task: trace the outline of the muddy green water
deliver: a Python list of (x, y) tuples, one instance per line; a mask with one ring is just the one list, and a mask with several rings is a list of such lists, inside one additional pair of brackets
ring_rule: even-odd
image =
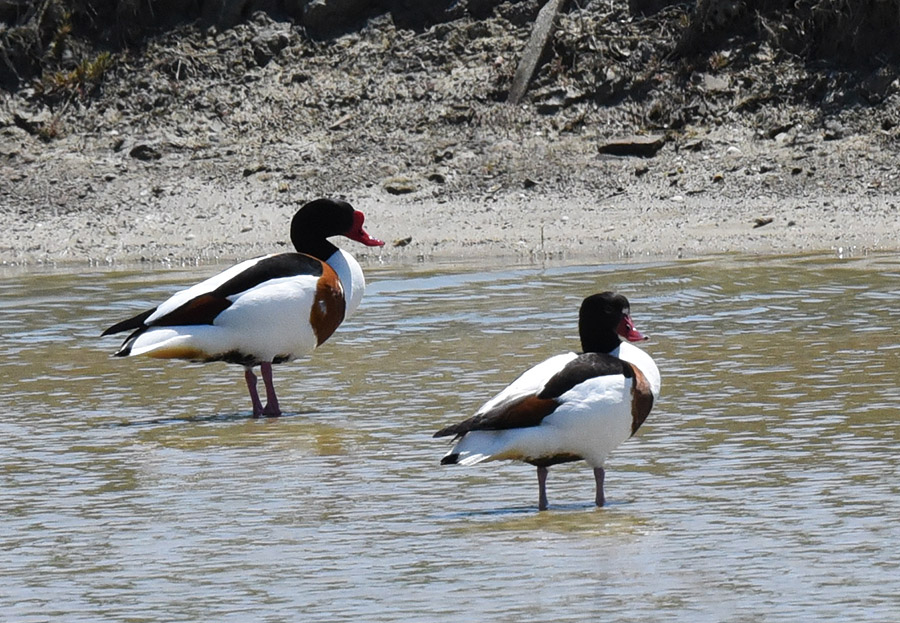
[[(6, 405), (0, 418), (0, 617), (6, 621), (369, 621), (897, 621), (900, 607), (900, 259), (888, 256), (844, 259), (824, 256), (793, 258), (736, 257), (663, 263), (509, 268), (367, 269), (370, 287), (361, 309), (310, 359), (275, 368), (284, 418), (253, 420), (239, 367), (112, 359), (118, 339), (98, 337), (100, 329), (221, 268), (58, 271), (5, 269), (0, 288), (0, 382)], [(619, 448), (608, 463), (607, 508), (593, 508), (593, 478), (583, 462), (550, 469), (550, 510), (539, 514), (534, 469), (521, 464), (491, 464), (469, 469), (438, 466), (448, 441), (431, 439), (433, 430), (467, 415), (526, 367), (552, 354), (577, 347), (576, 307), (584, 295), (604, 289), (620, 290), (631, 298), (633, 316), (663, 374), (663, 396), (639, 434)]]

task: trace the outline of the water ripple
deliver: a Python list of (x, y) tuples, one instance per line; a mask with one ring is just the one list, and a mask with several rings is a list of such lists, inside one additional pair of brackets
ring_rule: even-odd
[[(2, 390), (15, 408), (0, 420), (0, 539), (5, 557), (0, 607), (9, 621), (333, 620), (337, 621), (592, 620), (600, 613), (617, 621), (837, 620), (893, 621), (900, 606), (900, 566), (891, 546), (900, 536), (900, 461), (897, 457), (900, 353), (899, 262), (891, 256), (847, 260), (807, 256), (794, 258), (723, 257), (712, 261), (519, 268), (482, 272), (441, 269), (371, 269), (369, 291), (361, 309), (312, 358), (275, 369), (286, 417), (252, 419), (239, 367), (110, 359), (117, 341), (97, 338), (101, 328), (216, 270), (22, 272), (0, 285)], [(550, 512), (537, 513), (534, 469), (505, 463), (458, 470), (437, 465), (448, 442), (430, 438), (433, 430), (469, 414), (519, 372), (548, 355), (577, 347), (576, 307), (584, 295), (607, 288), (623, 291), (663, 373), (663, 396), (639, 433), (615, 452), (608, 465), (606, 509), (592, 507), (593, 480), (585, 464), (558, 465), (549, 473)]]

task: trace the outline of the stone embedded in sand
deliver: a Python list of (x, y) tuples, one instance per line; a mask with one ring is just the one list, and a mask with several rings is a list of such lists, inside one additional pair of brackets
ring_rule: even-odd
[(130, 150), (129, 155), (134, 158), (145, 161), (153, 160), (157, 160), (161, 158), (161, 154), (158, 150), (151, 146), (146, 144), (138, 144)]
[(383, 184), (384, 190), (389, 193), (395, 195), (409, 194), (417, 191), (418, 187), (412, 179), (403, 177), (396, 177), (385, 180)]
[(646, 136), (634, 136), (611, 140), (604, 143), (598, 146), (599, 153), (611, 155), (624, 156), (652, 157), (662, 148), (666, 141), (665, 135), (648, 135)]

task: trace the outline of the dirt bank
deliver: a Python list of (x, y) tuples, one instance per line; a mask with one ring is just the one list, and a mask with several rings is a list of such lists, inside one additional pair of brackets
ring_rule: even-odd
[[(389, 15), (373, 18), (359, 30), (325, 42), (309, 40), (297, 27), (262, 14), (229, 30), (185, 25), (148, 40), (143, 48), (114, 56), (100, 84), (79, 85), (90, 93), (28, 86), (4, 94), (0, 114), (0, 207), (6, 226), (0, 232), (0, 263), (227, 260), (284, 248), (290, 215), (304, 200), (323, 195), (343, 196), (366, 213), (371, 232), (389, 241), (378, 257), (385, 261), (553, 257), (589, 261), (638, 256), (693, 256), (724, 252), (782, 253), (839, 249), (858, 251), (900, 249), (897, 202), (898, 86), (895, 78), (860, 77), (853, 92), (841, 79), (824, 88), (818, 104), (795, 96), (813, 70), (760, 44), (717, 51), (688, 71), (664, 60), (676, 43), (662, 36), (677, 15), (640, 19), (623, 15), (613, 2), (563, 15), (550, 50), (521, 105), (503, 102), (533, 21), (499, 9), (486, 19), (467, 16), (418, 30), (400, 28)], [(603, 68), (584, 65), (594, 57), (606, 59)], [(840, 106), (822, 102), (841, 94)]]

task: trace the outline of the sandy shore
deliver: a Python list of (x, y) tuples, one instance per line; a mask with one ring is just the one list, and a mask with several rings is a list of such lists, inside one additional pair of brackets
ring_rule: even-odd
[[(548, 190), (542, 186), (492, 193), (488, 187), (459, 198), (429, 196), (430, 190), (395, 196), (378, 187), (338, 193), (366, 214), (368, 230), (388, 243), (381, 249), (358, 248), (348, 241), (344, 245), (364, 261), (405, 262), (503, 259), (521, 261), (553, 259), (588, 262), (640, 257), (677, 258), (726, 253), (779, 254), (816, 251), (853, 253), (900, 250), (900, 216), (896, 207), (897, 195), (877, 163), (861, 175), (849, 179), (823, 155), (817, 162), (804, 164), (816, 175), (798, 175), (777, 167), (767, 175), (745, 173), (760, 165), (730, 162), (733, 171), (722, 176), (720, 162), (697, 161), (679, 164), (667, 159), (659, 171), (636, 176), (633, 169), (647, 165), (642, 159), (622, 158), (587, 162), (584, 175), (611, 176), (610, 168), (624, 171), (608, 189), (587, 188), (578, 183)], [(27, 177), (33, 195), (36, 178), (46, 193), (45, 205), (35, 209), (19, 206), (0, 233), (0, 262), (10, 266), (54, 263), (107, 264), (139, 262), (224, 262), (287, 249), (290, 215), (310, 196), (298, 197), (269, 177), (241, 177), (230, 187), (218, 180), (207, 181), (166, 168), (136, 167), (108, 182), (76, 167), (71, 171), (49, 162), (57, 177), (48, 178), (34, 162)], [(687, 166), (698, 185), (669, 184), (667, 170)], [(6, 165), (1, 175), (12, 181), (21, 171)], [(849, 145), (830, 144), (832, 152), (849, 151)], [(92, 192), (77, 195), (87, 185)]]
[[(886, 198), (862, 206), (819, 203), (805, 206), (775, 205), (765, 201), (748, 201), (722, 218), (714, 201), (669, 200), (644, 203), (628, 199), (593, 203), (588, 198), (531, 197), (488, 204), (415, 202), (364, 198), (354, 203), (367, 215), (367, 230), (388, 242), (382, 249), (359, 248), (348, 241), (340, 244), (364, 261), (403, 262), (495, 260), (520, 261), (551, 259), (584, 262), (643, 257), (654, 258), (700, 257), (718, 253), (785, 254), (804, 252), (860, 253), (898, 250), (898, 218)], [(232, 210), (212, 216), (199, 207), (172, 212), (164, 210), (103, 217), (81, 213), (26, 220), (4, 230), (0, 262), (6, 265), (67, 264), (124, 264), (136, 262), (224, 262), (287, 249), (287, 230), (293, 206), (260, 205), (251, 210)], [(758, 226), (756, 219), (771, 220), (769, 224)], [(19, 230), (12, 241), (8, 239), (11, 230)]]

